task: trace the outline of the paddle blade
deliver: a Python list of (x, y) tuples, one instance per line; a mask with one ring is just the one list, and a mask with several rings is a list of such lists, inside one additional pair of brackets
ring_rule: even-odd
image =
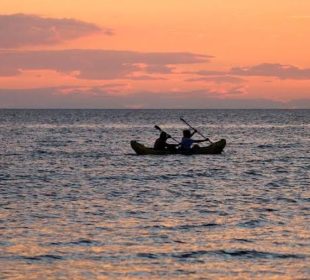
[(161, 128), (159, 126), (155, 125), (154, 128), (160, 131), (161, 131)]

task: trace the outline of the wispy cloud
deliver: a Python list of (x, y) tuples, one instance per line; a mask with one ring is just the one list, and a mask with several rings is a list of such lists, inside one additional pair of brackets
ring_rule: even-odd
[(36, 15), (16, 14), (11, 15), (0, 15), (0, 48), (16, 48), (25, 46), (48, 45), (56, 44), (88, 35), (98, 32), (101, 32), (106, 35), (112, 35), (113, 31), (108, 28), (102, 28), (94, 24), (74, 19), (61, 18), (61, 19), (40, 17)]
[(187, 81), (194, 82), (202, 82), (200, 81), (206, 82), (210, 82), (220, 84), (239, 84), (243, 82), (245, 82), (245, 80), (238, 77), (231, 76), (225, 75), (221, 75), (223, 76), (216, 76), (202, 77), (192, 78), (187, 80)]
[(303, 69), (292, 65), (275, 64), (269, 63), (264, 63), (262, 64), (256, 65), (248, 67), (236, 67), (231, 69), (229, 73), (234, 75), (241, 76), (254, 76), (275, 77), (281, 79), (289, 79), (306, 80), (310, 79), (310, 68)]
[(80, 79), (100, 80), (109, 79), (117, 79), (126, 78), (135, 72), (143, 72), (146, 68), (147, 73), (171, 73), (174, 66), (181, 64), (191, 64), (207, 62), (210, 57), (206, 55), (202, 55), (190, 53), (154, 53), (156, 52), (148, 53), (125, 51), (99, 50), (61, 50), (59, 51), (4, 51), (0, 52), (0, 75), (5, 76), (14, 75), (18, 75), (21, 71), (46, 69), (68, 74), (75, 72), (75, 76)]
[(300, 68), (296, 66), (292, 65), (288, 65), (275, 63), (261, 63), (261, 64), (243, 67), (234, 67), (227, 71), (223, 71), (203, 70), (191, 73), (202, 77), (200, 78), (193, 78), (193, 80), (203, 80), (210, 81), (212, 80), (217, 81), (225, 80), (233, 82), (233, 81), (238, 82), (238, 77), (242, 76), (244, 77), (248, 76), (259, 77), (272, 77), (285, 80), (285, 79), (300, 80), (310, 80), (310, 68)]

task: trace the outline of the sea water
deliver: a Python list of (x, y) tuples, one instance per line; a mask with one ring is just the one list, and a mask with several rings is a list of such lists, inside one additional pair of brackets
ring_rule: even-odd
[[(310, 279), (310, 177), (310, 110), (0, 110), (0, 279), (259, 279)], [(136, 156), (130, 146), (130, 140), (136, 140), (151, 147), (159, 134), (153, 125), (157, 125), (179, 140), (186, 125), (179, 120), (181, 116), (214, 142), (224, 137), (228, 143), (222, 155), (202, 155)]]

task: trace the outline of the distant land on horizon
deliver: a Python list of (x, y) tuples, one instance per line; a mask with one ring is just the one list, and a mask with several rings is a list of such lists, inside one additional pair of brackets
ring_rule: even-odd
[(195, 98), (191, 100), (181, 100), (177, 96), (174, 98), (162, 96), (159, 98), (154, 95), (145, 100), (141, 95), (138, 96), (132, 95), (117, 97), (88, 96), (69, 94), (61, 98), (63, 104), (59, 104), (59, 100), (56, 94), (52, 92), (48, 93), (45, 89), (43, 94), (38, 90), (0, 90), (0, 100), (3, 100), (0, 104), (0, 109), (52, 109), (310, 109), (310, 99), (300, 99), (284, 102), (265, 99), (236, 99), (202, 98)]

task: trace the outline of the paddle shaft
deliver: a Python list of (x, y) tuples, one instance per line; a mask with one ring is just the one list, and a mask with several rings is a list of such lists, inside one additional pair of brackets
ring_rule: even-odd
[(211, 143), (213, 143), (211, 140), (206, 137), (196, 129), (193, 127), (186, 121), (182, 118), (179, 119), (182, 121), (192, 129), (194, 130), (201, 136), (205, 139), (209, 139), (207, 140)]
[(171, 139), (178, 143), (180, 142), (177, 140), (169, 134), (162, 130), (159, 126), (155, 125), (155, 129), (160, 130), (158, 131), (164, 132), (168, 135), (169, 135)]

